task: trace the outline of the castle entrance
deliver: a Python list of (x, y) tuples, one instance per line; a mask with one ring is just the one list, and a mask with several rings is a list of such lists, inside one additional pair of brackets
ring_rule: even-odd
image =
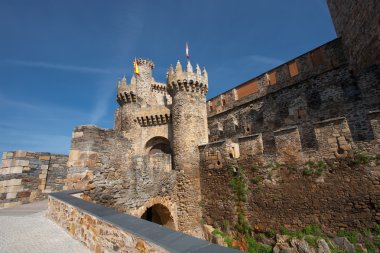
[(170, 143), (166, 138), (160, 137), (155, 137), (153, 138), (147, 142), (146, 147), (149, 158), (149, 167), (157, 171), (163, 171), (167, 172), (171, 171), (172, 167), (172, 157), (171, 152)]
[(159, 224), (172, 229), (175, 229), (174, 222), (172, 217), (168, 208), (163, 205), (159, 204), (155, 204), (147, 209), (140, 218)]

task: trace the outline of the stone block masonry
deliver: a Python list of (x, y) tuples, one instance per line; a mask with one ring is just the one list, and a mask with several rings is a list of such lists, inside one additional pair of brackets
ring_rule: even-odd
[(182, 253), (189, 252), (200, 253), (204, 252), (211, 253), (231, 253), (240, 251), (219, 246), (158, 225), (132, 216), (116, 212), (115, 210), (88, 202), (70, 195), (79, 191), (69, 191), (64, 192), (51, 194), (49, 198), (48, 217), (57, 223), (68, 232), (71, 236), (85, 244), (92, 252), (137, 252), (141, 253), (150, 252), (164, 253), (162, 252)]
[(8, 207), (31, 202), (47, 198), (48, 193), (62, 190), (63, 188), (67, 173), (66, 165), (68, 157), (65, 155), (46, 153), (22, 151), (17, 151), (13, 152), (3, 152), (0, 168), (0, 207)]
[[(353, 141), (348, 121), (343, 117), (320, 121), (313, 124), (318, 148), (313, 150), (302, 148), (299, 131), (297, 126), (280, 129), (274, 132), (275, 146), (273, 155), (267, 155), (263, 153), (262, 134), (249, 135), (237, 138), (229, 138), (199, 146), (201, 162), (201, 183), (203, 218), (207, 224), (211, 224), (218, 227), (227, 221), (231, 224), (235, 223), (238, 216), (235, 203), (231, 184), (238, 171), (244, 175), (244, 189), (247, 199), (245, 206), (250, 224), (264, 230), (272, 228), (278, 229), (283, 226), (292, 229), (302, 229), (305, 225), (318, 224), (326, 231), (336, 231), (340, 229), (356, 229), (375, 226), (380, 220), (380, 187), (379, 168), (380, 140), (376, 138), (367, 142), (361, 141), (357, 142)], [(377, 136), (379, 115), (378, 111), (371, 111), (368, 117), (375, 136)], [(241, 154), (237, 157), (231, 154), (231, 146)]]

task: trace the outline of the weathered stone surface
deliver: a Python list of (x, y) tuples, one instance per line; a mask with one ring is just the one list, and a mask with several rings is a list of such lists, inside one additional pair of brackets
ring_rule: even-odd
[(128, 233), (98, 218), (64, 203), (52, 198), (49, 198), (48, 217), (57, 223), (62, 227), (65, 228), (70, 235), (84, 244), (93, 252), (159, 252), (157, 253), (169, 252), (159, 246), (146, 241), (131, 233)]
[(348, 241), (348, 239), (344, 237), (337, 237), (333, 239), (334, 243), (336, 244), (338, 248), (346, 252), (351, 253), (356, 253), (354, 245)]
[(10, 206), (42, 199), (47, 197), (47, 192), (58, 191), (63, 189), (64, 182), (67, 172), (66, 168), (67, 156), (61, 155), (55, 155), (48, 153), (44, 153), (21, 151), (14, 152), (4, 152), (0, 173), (0, 193), (7, 193), (5, 198), (0, 197), (0, 206)]
[(292, 238), (291, 241), (291, 246), (295, 248), (298, 253), (315, 253), (315, 250), (309, 246), (307, 242), (305, 240), (296, 238)]
[(317, 241), (318, 249), (317, 247), (318, 253), (329, 253), (331, 252), (329, 247), (327, 243), (324, 239), (320, 239)]

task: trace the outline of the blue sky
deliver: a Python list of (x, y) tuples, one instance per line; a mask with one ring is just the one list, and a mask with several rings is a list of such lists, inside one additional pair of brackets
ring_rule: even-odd
[(101, 0), (1, 0), (0, 6), (0, 151), (24, 150), (68, 153), (72, 129), (77, 125), (94, 124), (103, 128), (113, 128), (113, 112), (117, 106), (115, 96), (117, 80), (126, 74), (128, 81), (133, 73), (133, 57), (150, 58), (155, 62), (156, 67), (153, 72), (155, 79), (164, 83), (166, 70), (179, 59), (185, 62), (185, 41), (189, 43), (191, 61), (206, 67), (209, 77), (209, 98), (214, 96), (335, 38), (335, 33), (325, 0), (236, 0), (232, 1), (214, 0), (165, 0), (155, 1), (133, 0)]

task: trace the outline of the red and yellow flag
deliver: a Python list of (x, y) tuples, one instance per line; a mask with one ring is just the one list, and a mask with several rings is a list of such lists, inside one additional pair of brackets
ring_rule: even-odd
[(139, 72), (137, 60), (135, 57), (134, 64), (134, 73), (138, 75), (139, 75)]

